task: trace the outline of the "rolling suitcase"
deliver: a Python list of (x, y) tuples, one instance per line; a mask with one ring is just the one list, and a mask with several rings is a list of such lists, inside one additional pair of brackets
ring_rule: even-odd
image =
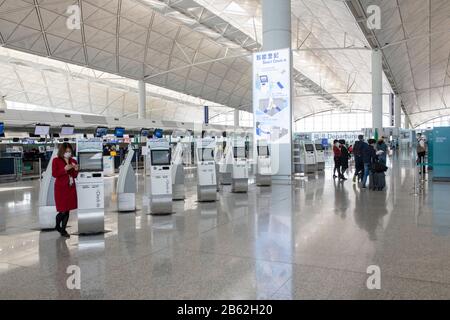
[(386, 186), (385, 173), (383, 172), (375, 172), (371, 175), (373, 175), (373, 190), (380, 191), (382, 191), (385, 187)]

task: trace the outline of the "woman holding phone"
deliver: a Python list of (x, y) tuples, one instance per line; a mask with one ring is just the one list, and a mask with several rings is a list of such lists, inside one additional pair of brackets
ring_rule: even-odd
[(55, 229), (64, 237), (70, 237), (66, 230), (67, 223), (69, 219), (69, 214), (71, 210), (77, 209), (77, 194), (75, 180), (78, 174), (78, 166), (77, 162), (73, 157), (73, 148), (70, 143), (65, 142), (59, 146), (57, 157), (53, 159), (52, 166), (52, 174), (55, 179), (55, 183), (54, 192), (56, 208), (58, 213), (56, 216), (56, 224)]

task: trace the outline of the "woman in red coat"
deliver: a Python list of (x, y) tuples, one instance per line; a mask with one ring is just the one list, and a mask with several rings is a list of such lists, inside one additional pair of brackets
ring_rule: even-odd
[(75, 159), (72, 158), (73, 153), (73, 149), (70, 143), (62, 143), (59, 148), (57, 157), (53, 159), (52, 166), (52, 174), (55, 179), (54, 193), (56, 206), (58, 213), (56, 217), (56, 225), (55, 229), (64, 237), (70, 237), (66, 230), (70, 210), (77, 209), (77, 195), (75, 183), (75, 179), (78, 174), (78, 165)]

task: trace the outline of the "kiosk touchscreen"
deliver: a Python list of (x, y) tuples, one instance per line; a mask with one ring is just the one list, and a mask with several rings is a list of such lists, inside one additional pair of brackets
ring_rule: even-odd
[(215, 146), (215, 140), (211, 138), (204, 138), (199, 140), (197, 144), (197, 172), (198, 178), (197, 195), (198, 201), (202, 202), (205, 201), (217, 201), (217, 188), (216, 167), (214, 154)]
[(172, 196), (173, 200), (185, 200), (185, 181), (183, 161), (183, 144), (179, 141), (176, 145), (172, 157), (172, 192), (173, 192)]
[(78, 207), (78, 231), (79, 235), (100, 233), (104, 232), (104, 189), (103, 166), (103, 144), (101, 138), (93, 138), (89, 139), (81, 139), (77, 140), (77, 151), (79, 170), (76, 187), (77, 187)]
[(172, 214), (172, 182), (171, 149), (168, 141), (163, 138), (156, 138), (154, 139), (150, 139), (147, 144), (150, 158), (150, 177), (151, 181), (150, 186), (150, 193), (149, 197), (150, 201), (150, 214)]
[(315, 145), (314, 143), (315, 153), (315, 159), (317, 166), (317, 170), (322, 171), (325, 169), (325, 158), (324, 149), (321, 143), (316, 143)]
[(119, 169), (119, 175), (117, 184), (118, 202), (118, 212), (128, 212), (136, 210), (136, 194), (137, 190), (136, 185), (136, 179), (135, 172), (132, 165), (132, 162), (135, 152), (131, 146), (128, 147), (128, 152), (126, 157)]
[(314, 173), (316, 170), (316, 164), (315, 151), (314, 144), (310, 142), (305, 142), (301, 144), (300, 153), (300, 162), (302, 170), (305, 173)]
[(245, 140), (241, 139), (234, 140), (233, 149), (233, 154), (234, 158), (232, 170), (232, 192), (239, 192), (246, 193), (248, 190), (248, 166), (246, 156), (245, 144)]
[(259, 140), (257, 143), (257, 163), (256, 184), (259, 186), (270, 186), (272, 183), (272, 170), (270, 152), (268, 142), (265, 140)]
[(39, 225), (41, 230), (47, 230), (54, 229), (55, 225), (55, 219), (56, 207), (54, 197), (54, 187), (55, 179), (52, 175), (52, 165), (53, 159), (57, 156), (58, 148), (55, 146), (50, 160), (48, 164), (47, 168), (43, 174), (42, 179), (40, 183), (38, 217), (39, 215)]

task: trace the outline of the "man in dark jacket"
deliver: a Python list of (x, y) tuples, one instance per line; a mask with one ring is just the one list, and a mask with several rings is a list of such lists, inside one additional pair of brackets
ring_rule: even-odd
[(359, 135), (357, 140), (354, 144), (353, 148), (353, 152), (355, 160), (355, 171), (353, 179), (353, 183), (356, 183), (356, 179), (358, 176), (358, 180), (362, 180), (364, 169), (364, 164), (362, 156), (362, 151), (365, 145), (366, 147), (367, 145), (364, 141), (364, 137), (363, 135)]
[(377, 140), (373, 139), (369, 139), (368, 142), (368, 146), (366, 143), (364, 147), (363, 146), (362, 158), (363, 156), (364, 170), (364, 174), (362, 182), (362, 188), (366, 188), (367, 178), (369, 177), (371, 165), (376, 159), (377, 158), (376, 153), (375, 145)]

